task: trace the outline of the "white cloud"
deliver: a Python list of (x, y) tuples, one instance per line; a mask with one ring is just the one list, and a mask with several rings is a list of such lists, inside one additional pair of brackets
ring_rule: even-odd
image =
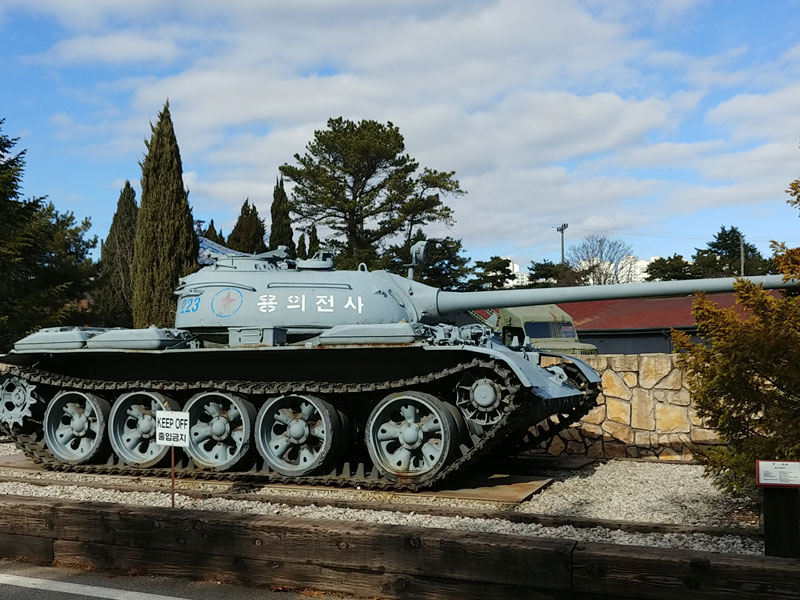
[(114, 64), (153, 61), (167, 62), (179, 57), (180, 52), (174, 41), (163, 37), (152, 37), (131, 32), (116, 32), (98, 36), (80, 36), (61, 41), (44, 53), (28, 57), (29, 62), (61, 65), (110, 63)]
[[(421, 0), (381, 2), (306, 0), (279, 4), (248, 0), (229, 0), (223, 7), (210, 0), (183, 0), (166, 5), (149, 0), (124, 5), (108, 0), (64, 4), (57, 0), (8, 0), (5, 11), (26, 11), (56, 19), (67, 32), (35, 59), (57, 73), (91, 72), (91, 85), (67, 78), (87, 112), (61, 110), (51, 119), (59, 139), (73, 141), (71, 151), (91, 157), (141, 156), (151, 122), (169, 97), (193, 206), (199, 215), (228, 229), (246, 196), (267, 212), (278, 166), (299, 152), (330, 116), (395, 122), (405, 136), (408, 152), (425, 166), (454, 171), (470, 194), (452, 201), (458, 223), (455, 231), (432, 232), (463, 237), (467, 247), (486, 248), (503, 238), (508, 247), (543, 251), (559, 241), (547, 228), (569, 220), (572, 231), (653, 227), (668, 216), (731, 204), (741, 207), (763, 204), (770, 186), (780, 195), (799, 128), (800, 85), (786, 82), (800, 73), (800, 44), (786, 49), (772, 62), (751, 65), (752, 51), (743, 44), (704, 57), (639, 32), (681, 27), (700, 3), (689, 0), (665, 0), (651, 3), (611, 0), (425, 2)], [(690, 173), (691, 183), (651, 172), (670, 169)]]
[(697, 158), (694, 165), (701, 174), (711, 180), (731, 182), (740, 182), (755, 181), (764, 182), (771, 181), (773, 184), (764, 188), (769, 189), (776, 195), (782, 191), (788, 181), (792, 180), (798, 170), (796, 166), (799, 158), (797, 143), (789, 142), (771, 142), (748, 149), (718, 154), (712, 154)]
[(709, 122), (730, 131), (733, 139), (740, 140), (749, 140), (776, 139), (781, 140), (796, 139), (800, 133), (800, 113), (797, 109), (800, 104), (800, 84), (794, 84), (772, 92), (756, 94), (740, 94), (722, 102), (708, 113), (707, 117)]
[(701, 142), (666, 142), (638, 145), (609, 156), (597, 160), (587, 166), (596, 171), (610, 167), (636, 169), (670, 168), (685, 169), (696, 169), (698, 159), (706, 156), (712, 152), (725, 149), (727, 146), (723, 140), (712, 140)]

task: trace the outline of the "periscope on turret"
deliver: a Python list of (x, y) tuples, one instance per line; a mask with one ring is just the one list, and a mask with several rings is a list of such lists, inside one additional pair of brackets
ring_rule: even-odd
[[(443, 316), (461, 311), (535, 305), (577, 300), (668, 295), (731, 290), (734, 280), (700, 280), (646, 284), (461, 293), (442, 291), (384, 271), (335, 271), (331, 255), (322, 253), (309, 260), (291, 260), (281, 248), (259, 255), (208, 253), (205, 267), (179, 281), (175, 328), (116, 329), (66, 327), (45, 329), (19, 340), (1, 362), (11, 365), (0, 381), (0, 425), (32, 459), (47, 467), (95, 472), (163, 473), (168, 448), (156, 442), (155, 413), (164, 410), (183, 410), (190, 414), (190, 441), (179, 470), (183, 475), (203, 471), (219, 477), (387, 488), (423, 489), (462, 471), (489, 453), (512, 452), (537, 445), (585, 415), (594, 406), (600, 390), (598, 376), (584, 361), (539, 350), (525, 337), (506, 347), (491, 328), (477, 324), (458, 327), (440, 323)], [(785, 287), (780, 277), (757, 279), (767, 287)], [(415, 247), (413, 263), (425, 258), (424, 248)]]

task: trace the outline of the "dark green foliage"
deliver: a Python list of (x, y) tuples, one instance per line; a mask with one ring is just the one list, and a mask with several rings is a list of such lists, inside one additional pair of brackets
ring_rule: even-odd
[(271, 207), (271, 223), (269, 243), (269, 249), (275, 249), (280, 245), (287, 246), (290, 256), (296, 256), (296, 251), (295, 244), (293, 240), (293, 235), (288, 198), (285, 191), (283, 176), (276, 183), (273, 194), (273, 201)]
[(699, 268), (695, 264), (687, 262), (680, 254), (675, 254), (671, 257), (667, 258), (659, 258), (651, 262), (648, 266), (646, 272), (647, 274), (646, 281), (657, 281), (686, 280), (700, 278), (702, 274)]
[(540, 262), (532, 261), (528, 268), (531, 282), (538, 284), (538, 287), (552, 287), (556, 285), (561, 269), (561, 263), (557, 264), (546, 259)]
[(264, 224), (259, 215), (255, 205), (251, 205), (248, 198), (243, 203), (239, 216), (227, 241), (227, 247), (236, 251), (256, 254), (264, 252), (267, 250), (264, 240), (266, 235)]
[(446, 194), (462, 195), (466, 192), (461, 190), (459, 182), (453, 178), (456, 172), (441, 172), (425, 168), (422, 173), (416, 178), (413, 193), (407, 197), (401, 207), (399, 217), (404, 224), (406, 242), (409, 242), (416, 228), (435, 222), (443, 223), (449, 226), (453, 224), (452, 210), (441, 202), (441, 195)]
[(67, 324), (84, 324), (91, 320), (91, 315), (86, 312), (85, 299), (89, 284), (96, 273), (96, 267), (88, 256), (89, 251), (96, 246), (97, 238), (85, 239), (90, 223), (87, 218), (78, 223), (72, 213), (60, 213), (42, 198), (22, 200), (19, 196), (24, 168), (24, 150), (14, 154), (13, 150), (18, 140), (4, 135), (0, 132), (0, 269), (3, 279), (0, 289), (0, 351), (7, 351), (15, 341), (39, 328)]
[[(694, 267), (701, 277), (732, 277), (740, 275), (740, 245), (743, 234), (735, 227), (726, 228), (722, 226), (712, 241), (708, 242), (706, 249), (697, 249), (693, 257)], [(744, 245), (745, 265), (745, 275), (761, 275), (769, 273), (773, 266), (770, 260), (763, 257), (754, 245), (745, 241)]]
[(203, 234), (206, 238), (218, 244), (225, 245), (226, 243), (225, 239), (221, 231), (219, 232), (216, 231), (213, 218), (212, 218), (209, 223), (208, 227)]
[(545, 260), (540, 262), (532, 261), (528, 268), (529, 272), (529, 284), (523, 287), (533, 288), (556, 287), (587, 285), (591, 269), (581, 270), (575, 270), (572, 266), (567, 263), (554, 263), (548, 260)]
[(466, 281), (472, 271), (468, 264), (471, 258), (464, 255), (461, 240), (446, 237), (436, 241), (430, 248), (427, 264), (419, 272), (419, 281), (428, 285), (446, 290), (465, 290)]
[[(704, 249), (697, 249), (690, 262), (686, 260), (679, 253), (667, 258), (659, 258), (648, 265), (646, 281), (686, 280), (700, 278), (731, 277), (740, 276), (741, 262), (741, 232), (735, 227), (727, 228), (723, 226), (720, 230)], [(754, 245), (744, 241), (745, 275), (761, 275), (773, 272), (774, 267), (771, 261), (763, 257)]]
[[(431, 240), (429, 246), (428, 261), (424, 266), (415, 268), (414, 276), (415, 280), (437, 288), (448, 290), (461, 290), (466, 289), (466, 279), (472, 271), (468, 265), (470, 258), (463, 255), (462, 241), (447, 237), (443, 239)], [(384, 256), (385, 268), (390, 271), (406, 277), (411, 254), (411, 246), (417, 242), (428, 238), (419, 228), (406, 244), (390, 246)]]
[(320, 249), (320, 242), (317, 231), (316, 225), (312, 224), (309, 231), (308, 248), (307, 253), (309, 258), (313, 258)]
[(135, 191), (127, 180), (118, 199), (117, 207), (107, 237), (101, 245), (101, 253), (100, 272), (94, 308), (105, 326), (133, 327), (133, 284), (132, 269), (138, 210), (135, 200)]
[(308, 254), (306, 246), (306, 241), (305, 234), (301, 233), (298, 241), (297, 248), (297, 259), (308, 259)]
[(800, 297), (776, 297), (745, 280), (736, 285), (738, 305), (746, 311), (744, 317), (733, 308), (722, 309), (701, 295), (692, 307), (700, 333), (708, 345), (692, 344), (686, 332), (673, 332), (673, 340), (698, 412), (706, 421), (706, 426), (717, 430), (726, 446), (712, 447), (698, 456), (719, 485), (730, 491), (741, 492), (754, 488), (755, 460), (800, 460), (800, 371), (796, 367), (800, 358)]
[[(704, 344), (693, 344), (685, 332), (673, 332), (673, 341), (697, 410), (707, 426), (717, 431), (725, 445), (711, 447), (697, 456), (719, 486), (733, 492), (749, 492), (755, 488), (755, 460), (800, 460), (800, 355), (800, 296), (792, 293), (773, 294), (745, 280), (736, 283), (737, 308), (720, 308), (701, 294), (692, 308)], [(738, 270), (733, 260), (725, 261), (739, 249), (739, 231), (732, 227), (728, 231), (723, 227), (709, 247), (718, 257), (718, 264), (727, 275)], [(800, 279), (800, 248), (787, 249), (784, 244), (773, 243), (776, 267), (785, 278)], [(800, 178), (787, 191), (792, 197), (787, 203), (799, 208)], [(757, 265), (759, 256), (752, 246), (745, 244), (745, 252)]]
[(494, 290), (503, 289), (506, 283), (514, 279), (509, 259), (496, 256), (492, 256), (488, 261), (476, 261), (473, 278), (467, 284), (469, 289), (478, 291), (483, 290)]
[[(0, 132), (0, 221), (3, 225), (0, 229), (0, 270), (4, 277), (10, 276), (12, 280), (21, 277), (19, 261), (34, 242), (35, 233), (33, 229), (34, 217), (41, 204), (39, 200), (19, 201), (19, 194), (24, 168), (24, 160), (25, 150), (11, 154), (19, 138), (10, 138)], [(10, 310), (14, 299), (3, 284), (0, 289), (0, 336), (14, 335), (11, 331), (16, 331), (8, 321), (14, 316)], [(8, 344), (14, 340), (2, 337), (2, 349), (6, 349)], [(0, 126), (4, 124), (5, 119), (0, 119)]]
[[(11, 201), (18, 201), (24, 167), (24, 156), (26, 151), (22, 150), (16, 154), (11, 154), (19, 138), (10, 138), (0, 132), (0, 199), (3, 203), (0, 210), (13, 211)], [(5, 118), (0, 118), (0, 129), (5, 122)], [(5, 232), (10, 230), (4, 228)]]
[(134, 326), (146, 327), (152, 324), (165, 327), (174, 325), (176, 302), (173, 292), (181, 277), (197, 269), (198, 251), (198, 240), (194, 230), (194, 222), (188, 200), (188, 193), (183, 186), (181, 157), (167, 102), (159, 115), (156, 126), (151, 125), (152, 137), (145, 142), (148, 152), (141, 163), (142, 173), (141, 183), (142, 195), (135, 241), (133, 272), (134, 276)]
[(303, 156), (294, 154), (296, 165), (283, 164), (280, 168), (281, 173), (295, 183), (292, 195), (291, 209), (301, 223), (320, 223), (329, 227), (333, 233), (325, 246), (338, 253), (336, 262), (338, 268), (355, 268), (361, 261), (371, 266), (381, 264), (380, 251), (384, 241), (394, 235), (403, 234), (408, 242), (416, 226), (436, 221), (450, 222), (451, 210), (442, 204), (440, 196), (446, 193), (461, 194), (461, 189), (452, 174), (425, 169), (421, 175), (415, 176), (419, 164), (406, 153), (403, 136), (391, 122), (384, 124), (369, 120), (354, 122), (340, 117), (328, 120), (327, 129), (316, 131)]

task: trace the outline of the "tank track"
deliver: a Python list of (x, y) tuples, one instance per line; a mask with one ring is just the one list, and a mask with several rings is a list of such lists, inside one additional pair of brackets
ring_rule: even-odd
[[(541, 399), (532, 395), (522, 399), (524, 388), (501, 362), (476, 358), (439, 371), (398, 380), (366, 383), (339, 383), (296, 381), (269, 382), (202, 380), (189, 383), (158, 380), (135, 380), (116, 382), (77, 378), (26, 367), (10, 366), (5, 374), (59, 389), (71, 389), (89, 392), (121, 392), (137, 390), (172, 391), (217, 390), (241, 394), (272, 395), (290, 393), (316, 393), (332, 395), (401, 390), (422, 386), (473, 368), (491, 369), (502, 380), (509, 395), (509, 409), (497, 423), (480, 435), (472, 433), (468, 442), (459, 446), (460, 455), (449, 465), (434, 475), (414, 482), (389, 480), (369, 463), (344, 463), (329, 473), (294, 477), (287, 477), (272, 470), (258, 458), (253, 467), (246, 471), (217, 471), (196, 469), (189, 457), (176, 466), (176, 477), (248, 483), (274, 483), (355, 487), (376, 490), (400, 490), (417, 491), (435, 486), (506, 442), (510, 432), (525, 432), (524, 447), (536, 446), (579, 419), (593, 407), (597, 393), (593, 390), (583, 391), (576, 389), (576, 395), (555, 399)], [(104, 464), (71, 465), (58, 461), (46, 448), (40, 434), (29, 433), (0, 424), (1, 428), (31, 460), (49, 470), (91, 474), (148, 477), (170, 477), (171, 470), (165, 467), (137, 468), (126, 465), (114, 455)], [(539, 428), (527, 429), (538, 422)], [(549, 420), (555, 414), (556, 422)]]

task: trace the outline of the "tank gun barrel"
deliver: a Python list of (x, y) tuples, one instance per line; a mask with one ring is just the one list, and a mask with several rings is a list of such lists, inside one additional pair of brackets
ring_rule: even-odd
[[(717, 293), (734, 291), (734, 285), (738, 278), (714, 278), (689, 280), (603, 285), (550, 288), (537, 288), (473, 292), (439, 292), (436, 301), (439, 314), (446, 314), (468, 310), (477, 310), (489, 308), (505, 308), (582, 301), (690, 295), (698, 292)], [(768, 289), (796, 287), (799, 281), (794, 280), (784, 281), (780, 274), (745, 278)]]

